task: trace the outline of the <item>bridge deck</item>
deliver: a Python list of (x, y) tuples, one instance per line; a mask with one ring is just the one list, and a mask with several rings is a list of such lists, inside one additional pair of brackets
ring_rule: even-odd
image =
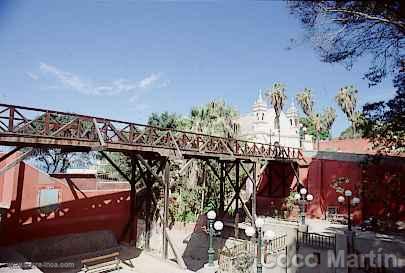
[(57, 147), (75, 150), (98, 150), (131, 152), (155, 154), (161, 156), (188, 158), (208, 157), (215, 158), (251, 160), (259, 159), (272, 160), (286, 160), (293, 161), (301, 158), (302, 154), (300, 149), (241, 140), (207, 135), (197, 133), (167, 129), (110, 119), (50, 110), (4, 104), (0, 104), (0, 145), (11, 146), (38, 147), (45, 147), (52, 148)]

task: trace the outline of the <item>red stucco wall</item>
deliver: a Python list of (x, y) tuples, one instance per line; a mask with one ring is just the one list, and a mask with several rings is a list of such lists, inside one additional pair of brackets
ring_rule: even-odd
[[(61, 178), (54, 178), (25, 163), (21, 163), (0, 177), (0, 193), (4, 195), (11, 190), (12, 194), (10, 208), (0, 221), (0, 244), (5, 245), (28, 240), (56, 235), (106, 229), (113, 231), (119, 240), (129, 217), (129, 186), (124, 187), (120, 184), (117, 188), (113, 183), (104, 184), (102, 189), (98, 189), (95, 178), (78, 176)], [(46, 188), (58, 189), (60, 205), (58, 209), (48, 215), (41, 213), (38, 207), (38, 191)], [(8, 198), (2, 198), (1, 202), (6, 203)], [(136, 219), (133, 228), (136, 235)]]
[[(394, 222), (397, 220), (405, 220), (405, 157), (381, 157), (368, 155), (336, 153), (328, 152), (326, 156), (315, 155), (313, 158), (306, 158), (305, 163), (300, 166), (299, 171), (300, 180), (308, 190), (314, 197), (314, 199), (307, 208), (307, 215), (316, 218), (326, 218), (327, 207), (337, 207), (342, 214), (347, 213), (345, 206), (341, 206), (337, 201), (338, 194), (332, 186), (333, 181), (340, 177), (346, 177), (351, 182), (343, 187), (346, 189), (350, 189), (354, 195), (360, 197), (361, 201), (360, 205), (355, 208), (353, 214), (354, 221), (358, 223), (365, 217), (373, 216)], [(281, 208), (282, 198), (275, 197), (268, 194), (266, 189), (270, 188), (269, 183), (276, 185), (280, 182), (278, 176), (270, 173), (264, 173), (262, 180), (262, 184), (258, 193), (258, 212), (261, 214), (269, 214), (273, 208), (268, 204), (272, 204), (279, 209)], [(287, 188), (293, 188), (294, 180), (287, 179), (286, 184)], [(290, 165), (284, 165), (285, 168), (291, 169)], [(283, 172), (275, 169), (278, 173)]]

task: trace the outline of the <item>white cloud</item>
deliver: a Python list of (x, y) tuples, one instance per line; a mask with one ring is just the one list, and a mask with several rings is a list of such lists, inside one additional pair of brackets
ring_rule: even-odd
[(96, 82), (82, 79), (81, 77), (72, 73), (64, 71), (52, 65), (44, 63), (40, 63), (40, 71), (57, 79), (65, 87), (83, 94), (101, 96), (103, 95), (110, 96), (122, 94), (129, 94), (131, 102), (135, 100), (147, 89), (153, 86), (160, 87), (165, 87), (160, 85), (161, 77), (159, 73), (153, 73), (139, 81), (132, 81), (124, 79), (119, 79), (107, 82)]
[(26, 73), (28, 77), (35, 81), (39, 79), (39, 76), (33, 73), (29, 72)]
[(142, 88), (146, 88), (152, 85), (158, 81), (160, 80), (161, 76), (159, 74), (153, 73), (152, 74), (145, 78), (139, 82), (139, 86)]

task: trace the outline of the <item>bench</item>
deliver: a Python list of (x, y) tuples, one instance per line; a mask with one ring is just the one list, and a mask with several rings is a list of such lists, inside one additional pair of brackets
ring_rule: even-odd
[(102, 272), (109, 270), (116, 270), (120, 269), (120, 267), (119, 252), (116, 252), (109, 254), (92, 258), (81, 260), (82, 266), (83, 266), (82, 271), (83, 272), (89, 273)]

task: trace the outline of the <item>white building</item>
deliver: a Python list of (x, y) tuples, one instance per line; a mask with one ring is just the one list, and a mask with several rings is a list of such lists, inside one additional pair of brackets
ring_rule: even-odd
[(300, 131), (299, 114), (293, 102), (286, 113), (281, 112), (280, 117), (280, 130), (278, 129), (276, 116), (274, 108), (268, 106), (265, 100), (263, 100), (261, 92), (259, 92), (259, 96), (252, 107), (252, 112), (245, 115), (241, 115), (237, 122), (239, 123), (241, 132), (241, 137), (248, 140), (252, 140), (263, 143), (269, 143), (273, 144), (277, 142), (284, 146), (300, 148), (307, 150), (313, 150), (313, 145), (312, 139), (309, 135), (301, 136), (300, 138)]

